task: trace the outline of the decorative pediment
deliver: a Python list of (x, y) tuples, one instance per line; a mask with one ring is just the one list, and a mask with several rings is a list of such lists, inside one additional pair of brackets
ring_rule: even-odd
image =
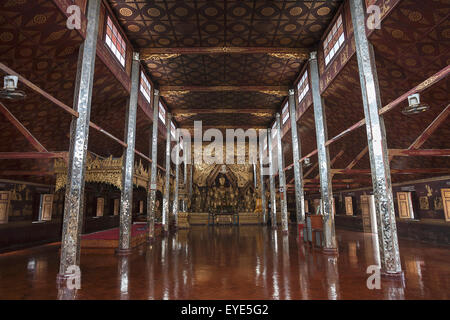
[[(122, 167), (123, 157), (118, 158), (114, 158), (111, 156), (107, 158), (102, 158), (88, 153), (87, 158), (86, 165), (85, 182), (110, 184), (121, 190), (122, 188)], [(150, 169), (147, 169), (140, 161), (135, 163), (134, 167), (133, 184), (137, 187), (147, 188), (150, 175)], [(54, 170), (56, 177), (56, 187), (55, 191), (65, 188), (67, 181), (67, 164), (64, 159), (56, 159), (54, 163)], [(164, 179), (162, 179), (161, 173), (158, 173), (158, 190), (162, 187)]]

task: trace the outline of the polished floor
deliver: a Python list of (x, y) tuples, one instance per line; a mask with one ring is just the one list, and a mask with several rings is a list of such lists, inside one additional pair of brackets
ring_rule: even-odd
[(402, 264), (405, 274), (405, 283), (381, 280), (381, 289), (368, 290), (366, 282), (369, 275), (365, 272), (368, 266), (376, 264), (377, 258), (374, 252), (375, 240), (373, 236), (356, 232), (337, 230), (339, 246), (339, 257), (326, 256), (298, 242), (295, 233), (285, 236), (261, 226), (225, 227), (195, 227), (159, 238), (153, 246), (141, 248), (127, 258), (113, 255), (81, 254), (82, 288), (76, 292), (58, 291), (55, 280), (58, 269), (58, 244), (50, 245), (0, 255), (0, 299), (187, 299), (450, 299), (450, 248), (445, 246), (439, 247), (407, 240), (400, 240)]

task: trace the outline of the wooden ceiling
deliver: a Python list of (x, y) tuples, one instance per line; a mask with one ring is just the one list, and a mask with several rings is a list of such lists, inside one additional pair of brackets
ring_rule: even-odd
[[(235, 0), (207, 1), (198, 0), (178, 1), (134, 1), (108, 0), (127, 36), (136, 48), (143, 52), (148, 49), (165, 48), (206, 48), (200, 53), (181, 54), (165, 59), (146, 60), (145, 65), (153, 80), (160, 86), (291, 86), (297, 77), (305, 61), (305, 55), (282, 58), (270, 54), (274, 48), (302, 48), (306, 52), (319, 41), (342, 1), (259, 1)], [(194, 120), (201, 120), (208, 126), (250, 127), (267, 126), (273, 118), (274, 112), (280, 108), (283, 97), (257, 92), (234, 92), (219, 90), (215, 92), (201, 93), (190, 90), (166, 97), (167, 106), (173, 110), (204, 109), (209, 110), (196, 115), (185, 116), (175, 114), (175, 119), (182, 128), (192, 126)], [(224, 52), (219, 54), (212, 52), (217, 51), (224, 47), (263, 47), (262, 53), (241, 54)], [(266, 108), (271, 115), (252, 117), (253, 109)], [(233, 109), (235, 114), (218, 112), (215, 109)]]

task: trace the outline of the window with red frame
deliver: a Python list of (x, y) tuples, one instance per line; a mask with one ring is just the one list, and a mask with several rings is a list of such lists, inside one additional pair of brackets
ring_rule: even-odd
[(111, 50), (115, 57), (118, 59), (122, 66), (125, 66), (126, 44), (115, 25), (113, 23), (110, 17), (108, 15), (107, 19), (106, 32), (106, 36), (105, 41), (107, 45)]
[(165, 121), (166, 111), (164, 107), (160, 101), (159, 104), (159, 117), (161, 121), (162, 121), (164, 125), (165, 123)]
[(175, 140), (176, 136), (176, 127), (174, 123), (172, 121), (171, 124), (171, 134), (172, 138), (174, 138)]
[(141, 93), (142, 93), (148, 102), (150, 103), (151, 99), (151, 85), (144, 73), (141, 70), (140, 88)]
[(309, 90), (309, 83), (308, 74), (307, 69), (298, 83), (297, 86), (298, 102), (300, 103), (306, 95)]
[(345, 39), (343, 22), (341, 14), (339, 16), (329, 33), (324, 42), (323, 46), (324, 48), (325, 64), (328, 65), (330, 61), (331, 61), (343, 44)]
[(289, 115), (288, 102), (286, 102), (282, 110), (282, 124), (284, 125), (289, 118)]

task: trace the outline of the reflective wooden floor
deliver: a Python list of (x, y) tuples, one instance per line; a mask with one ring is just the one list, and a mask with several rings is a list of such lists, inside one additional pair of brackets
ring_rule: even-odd
[(81, 255), (82, 288), (75, 293), (57, 290), (55, 279), (57, 274), (59, 257), (57, 244), (39, 247), (7, 254), (0, 255), (0, 299), (50, 299), (65, 298), (88, 299), (450, 299), (450, 248), (418, 243), (414, 241), (400, 240), (400, 249), (405, 278), (405, 283), (382, 281), (381, 289), (368, 290), (366, 268), (376, 263), (373, 247), (376, 243), (373, 236), (356, 232), (337, 230), (339, 257), (326, 256), (298, 242), (294, 233), (285, 236), (260, 226), (243, 227), (196, 227), (161, 238), (151, 247), (142, 247), (129, 257), (118, 257), (113, 255), (85, 254)]

